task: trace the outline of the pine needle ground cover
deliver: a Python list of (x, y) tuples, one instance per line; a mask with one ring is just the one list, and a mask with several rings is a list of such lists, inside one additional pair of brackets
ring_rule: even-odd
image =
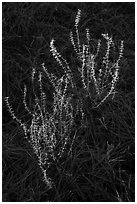
[(134, 103), (134, 14), (134, 3), (3, 3), (3, 119), (3, 201), (14, 202), (44, 202), (48, 201), (61, 202), (101, 202), (134, 201), (134, 167), (134, 125), (134, 114), (135, 110)]

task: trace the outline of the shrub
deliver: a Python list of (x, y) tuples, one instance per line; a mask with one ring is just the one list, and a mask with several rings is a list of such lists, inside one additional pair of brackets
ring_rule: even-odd
[(40, 91), (40, 96), (38, 97), (34, 90), (35, 102), (30, 109), (26, 101), (27, 89), (27, 85), (24, 86), (24, 90), (23, 103), (26, 110), (32, 119), (30, 125), (21, 121), (16, 115), (9, 101), (9, 97), (5, 97), (6, 104), (11, 115), (20, 125), (23, 128), (26, 138), (31, 145), (35, 154), (37, 155), (39, 165), (43, 173), (45, 182), (50, 189), (54, 184), (51, 178), (50, 179), (47, 172), (53, 162), (58, 165), (59, 160), (64, 156), (71, 157), (74, 148), (73, 144), (75, 139), (77, 130), (76, 121), (79, 120), (80, 127), (82, 127), (86, 124), (87, 116), (85, 110), (85, 102), (88, 98), (90, 110), (99, 108), (110, 97), (114, 98), (116, 91), (116, 85), (119, 78), (120, 61), (123, 54), (123, 41), (120, 42), (119, 54), (113, 40), (108, 34), (102, 34), (102, 39), (97, 40), (97, 49), (93, 53), (91, 44), (92, 42), (90, 35), (89, 29), (86, 29), (86, 44), (81, 44), (78, 27), (81, 15), (81, 10), (78, 10), (75, 20), (74, 32), (70, 32), (70, 40), (80, 65), (77, 68), (78, 75), (81, 83), (80, 87), (78, 87), (77, 80), (69, 64), (56, 49), (55, 44), (55, 40), (51, 38), (50, 47), (50, 51), (57, 62), (63, 69), (64, 73), (61, 77), (57, 77), (54, 73), (50, 73), (44, 63), (41, 64), (42, 68), (50, 82), (53, 88), (53, 97), (52, 110), (48, 112), (47, 103), (47, 97), (43, 87), (43, 73), (34, 68), (32, 70), (32, 86), (35, 86), (34, 79), (38, 76), (39, 87)]

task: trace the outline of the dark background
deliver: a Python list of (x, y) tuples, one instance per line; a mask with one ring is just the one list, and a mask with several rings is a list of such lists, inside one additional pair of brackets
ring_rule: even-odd
[[(2, 4), (2, 44), (3, 48), (2, 57), (2, 72), (3, 122), (2, 130), (3, 134), (3, 201), (12, 202), (25, 202), (56, 201), (60, 202), (73, 201), (91, 202), (98, 201), (134, 201), (134, 113), (135, 109), (134, 105), (135, 71), (134, 67), (135, 51), (135, 4), (133, 3), (72, 3), (20, 3), (10, 3), (6, 2)], [(74, 29), (74, 20), (78, 9), (83, 10), (79, 27), (81, 39), (84, 41), (85, 37), (85, 29), (89, 27), (92, 39), (99, 39), (102, 33), (108, 33), (112, 36), (118, 47), (120, 40), (124, 40), (124, 55), (121, 61), (120, 76), (119, 82), (117, 86), (119, 92), (114, 100), (100, 110), (98, 112), (92, 112), (92, 122), (90, 127), (86, 130), (79, 132), (78, 140), (76, 146), (82, 149), (76, 151), (75, 155), (71, 161), (67, 160), (65, 164), (73, 174), (71, 178), (62, 173), (57, 175), (52, 168), (50, 173), (54, 180), (56, 185), (55, 189), (48, 190), (42, 180), (42, 175), (37, 164), (37, 160), (25, 138), (22, 130), (16, 122), (11, 117), (7, 110), (4, 97), (9, 96), (11, 104), (20, 119), (29, 121), (22, 104), (23, 94), (23, 87), (25, 83), (29, 89), (28, 100), (30, 104), (33, 101), (31, 93), (31, 75), (32, 67), (36, 66), (38, 70), (42, 70), (40, 64), (44, 62), (50, 71), (60, 75), (62, 70), (53, 58), (50, 52), (49, 43), (53, 37), (56, 41), (56, 46), (60, 52), (69, 63), (73, 70), (76, 66), (76, 57), (69, 38), (70, 31)], [(112, 151), (112, 160), (111, 164), (102, 159), (106, 146), (107, 141), (115, 146)], [(106, 122), (107, 130), (98, 121), (99, 117), (104, 117)], [(88, 149), (87, 146), (90, 147), (90, 139), (92, 136), (96, 141), (94, 147)], [(50, 88), (45, 81), (45, 86), (50, 102)]]

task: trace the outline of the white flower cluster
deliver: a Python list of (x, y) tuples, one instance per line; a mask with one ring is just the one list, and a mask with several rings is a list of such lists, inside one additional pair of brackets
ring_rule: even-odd
[[(107, 34), (102, 34), (102, 36), (106, 42), (106, 51), (102, 59), (102, 65), (98, 64), (97, 58), (101, 49), (101, 40), (98, 40), (96, 53), (91, 53), (91, 42), (89, 29), (86, 29), (86, 44), (81, 44), (78, 28), (81, 15), (81, 10), (78, 10), (75, 21), (75, 38), (74, 33), (70, 32), (70, 39), (79, 61), (81, 65), (78, 70), (81, 81), (82, 87), (78, 93), (77, 88), (72, 71), (68, 63), (57, 50), (54, 44), (54, 39), (51, 40), (50, 45), (50, 51), (57, 62), (62, 68), (65, 74), (59, 78), (52, 73), (49, 73), (44, 62), (42, 65), (43, 70), (48, 78), (54, 89), (53, 94), (52, 112), (49, 113), (46, 107), (47, 97), (43, 89), (43, 82), (42, 84), (43, 77), (42, 72), (38, 72), (34, 67), (32, 70), (32, 84), (36, 74), (38, 74), (38, 78), (40, 93), (40, 97), (38, 98), (35, 93), (35, 103), (30, 111), (26, 101), (27, 89), (24, 85), (24, 90), (23, 103), (26, 110), (31, 117), (31, 125), (29, 126), (16, 117), (8, 97), (5, 98), (6, 104), (11, 115), (23, 128), (25, 136), (31, 145), (34, 151), (37, 156), (39, 165), (43, 173), (46, 184), (51, 188), (52, 186), (52, 180), (47, 176), (47, 171), (52, 162), (58, 162), (66, 151), (68, 156), (73, 149), (73, 145), (76, 135), (76, 130), (72, 135), (72, 128), (75, 123), (76, 117), (79, 115), (81, 119), (81, 125), (85, 117), (83, 101), (86, 97), (90, 97), (92, 108), (96, 108), (106, 101), (107, 98), (115, 93), (115, 89), (119, 76), (119, 63), (123, 53), (123, 41), (121, 41), (119, 56), (115, 62), (110, 62), (110, 53), (111, 49), (115, 49), (115, 46), (111, 36), (110, 38)], [(81, 90), (83, 91), (84, 89), (84, 98), (79, 94)], [(74, 103), (73, 96), (77, 95)], [(93, 87), (95, 91), (93, 92)]]

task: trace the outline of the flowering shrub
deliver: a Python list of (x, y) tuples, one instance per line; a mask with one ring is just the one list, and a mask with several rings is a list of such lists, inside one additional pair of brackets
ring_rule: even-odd
[[(50, 43), (50, 50), (53, 56), (65, 73), (60, 78), (49, 72), (44, 63), (41, 65), (53, 88), (53, 99), (52, 110), (50, 113), (47, 109), (47, 99), (46, 94), (43, 89), (43, 76), (42, 72), (36, 70), (36, 68), (33, 68), (32, 73), (32, 85), (37, 74), (38, 78), (40, 93), (40, 98), (35, 93), (35, 103), (30, 109), (26, 101), (27, 87), (24, 85), (24, 90), (23, 103), (26, 110), (31, 117), (32, 118), (30, 126), (26, 123), (23, 123), (15, 114), (12, 106), (9, 101), (9, 97), (4, 97), (9, 111), (13, 119), (14, 119), (20, 124), (24, 131), (26, 138), (31, 145), (35, 154), (37, 155), (39, 165), (44, 175), (44, 180), (50, 189), (52, 186), (52, 181), (48, 176), (47, 171), (52, 163), (53, 162), (57, 163), (64, 154), (70, 156), (73, 150), (73, 145), (76, 134), (72, 130), (76, 120), (77, 120), (77, 115), (80, 119), (81, 128), (84, 123), (86, 116), (84, 109), (84, 100), (89, 97), (90, 101), (91, 109), (100, 107), (110, 96), (114, 97), (116, 85), (119, 77), (120, 60), (123, 54), (123, 41), (120, 42), (119, 55), (117, 59), (113, 59), (111, 56), (116, 49), (112, 38), (107, 34), (102, 34), (103, 39), (98, 39), (96, 53), (93, 53), (91, 49), (91, 40), (89, 29), (86, 29), (86, 43), (81, 45), (78, 27), (79, 25), (81, 14), (81, 10), (78, 10), (75, 20), (75, 32), (70, 32), (70, 39), (74, 50), (80, 63), (77, 69), (82, 85), (79, 92), (75, 78), (75, 77), (68, 63), (57, 50), (55, 46), (55, 41), (53, 38)], [(106, 51), (101, 55), (102, 42), (104, 42), (106, 46)], [(83, 93), (85, 97), (81, 97)]]

